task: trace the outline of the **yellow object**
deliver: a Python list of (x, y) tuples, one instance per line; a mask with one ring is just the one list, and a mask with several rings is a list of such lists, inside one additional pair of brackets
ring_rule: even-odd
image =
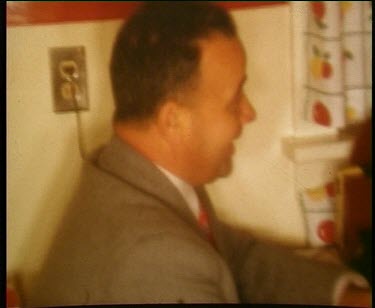
[(347, 12), (352, 6), (352, 5), (351, 1), (340, 1), (341, 10), (343, 15), (345, 15)]
[(311, 60), (310, 64), (310, 68), (312, 75), (315, 79), (317, 79), (321, 78), (322, 74), (322, 66), (323, 64), (321, 59), (317, 57), (313, 57)]
[(347, 106), (346, 109), (346, 116), (348, 121), (353, 121), (357, 119), (357, 113), (355, 109), (351, 106)]
[(321, 186), (323, 187), (311, 188), (306, 190), (306, 194), (311, 200), (316, 201), (320, 201), (326, 198), (327, 196), (325, 187)]

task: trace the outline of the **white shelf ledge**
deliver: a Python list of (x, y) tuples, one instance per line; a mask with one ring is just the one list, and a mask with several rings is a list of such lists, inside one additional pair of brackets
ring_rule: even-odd
[(324, 136), (312, 137), (286, 137), (282, 139), (282, 143), (284, 154), (290, 159), (296, 163), (302, 163), (319, 160), (345, 160), (349, 158), (353, 142), (353, 138), (349, 137)]

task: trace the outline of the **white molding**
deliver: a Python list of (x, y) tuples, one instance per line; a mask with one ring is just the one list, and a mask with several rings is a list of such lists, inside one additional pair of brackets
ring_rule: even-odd
[(319, 160), (345, 160), (349, 158), (353, 143), (353, 138), (348, 137), (326, 136), (302, 137), (296, 137), (292, 136), (282, 138), (282, 145), (284, 153), (289, 159), (296, 163), (304, 163)]

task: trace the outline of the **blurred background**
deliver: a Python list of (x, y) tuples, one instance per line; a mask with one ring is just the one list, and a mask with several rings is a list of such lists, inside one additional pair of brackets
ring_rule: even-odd
[[(371, 115), (371, 90), (372, 86), (371, 65), (372, 18), (371, 1), (337, 1), (241, 2), (217, 2), (228, 9), (234, 18), (246, 50), (248, 80), (245, 86), (246, 94), (257, 111), (257, 120), (246, 128), (237, 143), (234, 172), (231, 176), (209, 185), (208, 190), (220, 216), (253, 232), (258, 238), (279, 242), (299, 248), (343, 245), (343, 198), (338, 174), (354, 164), (351, 158), (354, 142), (359, 135), (362, 125)], [(137, 6), (139, 2), (25, 2), (7, 1), (7, 26), (6, 30), (7, 74), (7, 280), (14, 284), (21, 295), (27, 289), (30, 279), (39, 269), (55, 233), (57, 224), (78, 183), (82, 161), (88, 158), (90, 152), (108, 140), (111, 134), (111, 122), (113, 103), (109, 75), (110, 54), (115, 35), (122, 22)], [(64, 86), (63, 74), (79, 72), (76, 90), (80, 92), (79, 107), (69, 104), (72, 88)], [(52, 49), (61, 50), (68, 47), (67, 59), (53, 56)]]

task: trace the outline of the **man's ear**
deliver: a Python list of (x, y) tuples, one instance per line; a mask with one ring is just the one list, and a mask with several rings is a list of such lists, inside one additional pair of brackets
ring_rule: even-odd
[(157, 120), (158, 126), (163, 135), (173, 133), (175, 136), (177, 133), (181, 133), (190, 128), (191, 117), (191, 113), (189, 108), (180, 103), (173, 100), (167, 100), (159, 109), (158, 116)]
[(161, 106), (160, 107), (157, 116), (157, 125), (159, 130), (162, 134), (163, 136), (167, 136), (171, 134), (172, 133), (177, 131), (180, 125), (181, 112), (180, 107), (178, 103), (172, 100), (168, 100)]

